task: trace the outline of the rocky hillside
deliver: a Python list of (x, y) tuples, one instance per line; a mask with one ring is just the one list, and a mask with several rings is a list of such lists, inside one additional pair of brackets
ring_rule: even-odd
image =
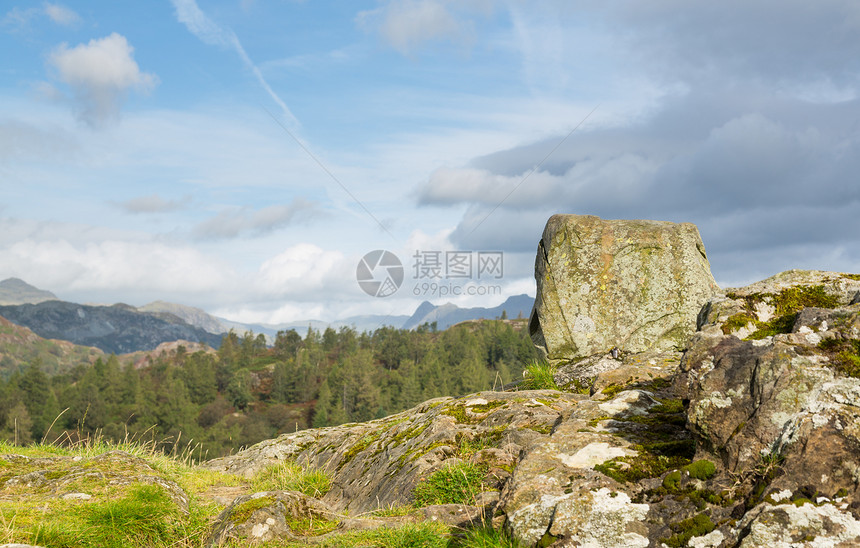
[[(144, 479), (175, 506), (169, 523), (183, 522), (182, 514), (210, 516), (199, 523), (198, 540), (208, 546), (259, 544), (344, 546), (699, 547), (847, 547), (860, 545), (860, 274), (792, 270), (744, 288), (719, 291), (707, 271), (699, 277), (702, 300), (670, 296), (691, 283), (676, 257), (689, 257), (694, 269), (701, 269), (704, 250), (698, 237), (670, 238), (665, 234), (693, 232), (689, 228), (634, 222), (639, 241), (583, 237), (595, 233), (634, 234), (619, 221), (603, 225), (594, 217), (555, 220), (565, 229), (540, 245), (547, 266), (538, 269), (539, 302), (531, 321), (534, 338), (557, 363), (532, 364), (521, 382), (498, 391), (429, 400), (408, 411), (377, 420), (290, 433), (195, 467), (186, 476), (211, 474), (206, 482), (142, 470), (140, 477), (156, 476), (173, 482)], [(40, 519), (61, 523), (61, 511), (90, 515), (87, 505), (108, 504), (101, 490), (61, 480), (78, 464), (28, 460), (10, 456), (0, 459), (0, 502), (14, 499), (19, 508), (41, 507)], [(296, 462), (325, 480), (325, 488), (264, 483), (273, 470)], [(601, 261), (596, 282), (580, 293), (565, 288), (573, 273), (587, 270), (578, 260)], [(587, 300), (628, 293), (644, 275), (648, 284), (628, 300), (614, 299), (610, 309), (592, 306)], [(7, 541), (40, 540), (25, 530)]]
[[(137, 308), (138, 311), (146, 313), (165, 314), (172, 315), (181, 319), (189, 325), (202, 329), (206, 332), (219, 335), (231, 330), (216, 318), (203, 310), (198, 308), (179, 304), (162, 301), (155, 301)], [(239, 333), (245, 333), (242, 329)]]
[(93, 347), (76, 345), (66, 341), (45, 339), (37, 335), (27, 328), (12, 323), (0, 316), (0, 378), (6, 378), (16, 371), (20, 370), (27, 364), (37, 360), (41, 365), (41, 369), (50, 374), (60, 373), (82, 363), (91, 363), (104, 354), (101, 350)]
[(111, 306), (91, 306), (53, 300), (35, 304), (26, 304), (14, 306), (0, 306), (0, 315), (18, 325), (27, 327), (41, 337), (68, 341), (80, 345), (96, 347), (107, 353), (121, 354), (144, 350), (154, 350), (160, 343), (180, 340), (185, 340), (204, 343), (217, 348), (222, 337), (190, 325), (169, 313), (142, 313), (130, 306), (119, 304)]

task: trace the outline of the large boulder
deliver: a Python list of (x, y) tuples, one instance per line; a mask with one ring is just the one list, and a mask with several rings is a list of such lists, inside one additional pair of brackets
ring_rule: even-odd
[(703, 306), (718, 290), (713, 278), (701, 238), (695, 225), (643, 220), (603, 220), (595, 216), (554, 215), (548, 221), (538, 248), (535, 270), (537, 295), (530, 322), (530, 331), (533, 341), (551, 363), (561, 363), (607, 351), (615, 347), (627, 352), (655, 351), (684, 348), (689, 337), (695, 332), (697, 316)]

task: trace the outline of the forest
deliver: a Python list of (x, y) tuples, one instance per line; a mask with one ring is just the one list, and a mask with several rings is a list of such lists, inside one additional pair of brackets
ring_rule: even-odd
[(80, 364), (64, 372), (49, 376), (35, 359), (0, 384), (0, 439), (21, 445), (37, 442), (73, 444), (86, 439), (151, 442), (166, 452), (181, 452), (196, 460), (214, 458), (286, 432), (379, 418), (401, 411), (433, 397), (452, 396), (498, 388), (520, 377), (526, 364), (538, 357), (527, 333), (526, 320), (498, 320), (468, 321), (440, 332), (430, 323), (411, 331), (385, 327), (359, 334), (352, 328), (308, 330), (304, 337), (293, 330), (280, 332), (270, 347), (263, 335), (228, 333), (217, 350), (190, 352), (181, 346), (172, 352), (133, 363), (115, 355)]

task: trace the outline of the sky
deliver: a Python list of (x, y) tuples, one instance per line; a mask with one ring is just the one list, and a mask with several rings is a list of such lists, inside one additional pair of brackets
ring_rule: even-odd
[[(854, 0), (728, 0), (724, 2), (520, 0), (200, 0), (12, 2), (0, 6), (0, 279), (15, 276), (73, 302), (143, 305), (156, 299), (190, 305), (235, 321), (277, 323), (309, 319), (333, 320), (363, 314), (410, 314), (421, 301), (493, 307), (511, 295), (534, 294), (533, 259), (545, 221), (554, 213), (591, 214), (610, 219), (653, 219), (697, 224), (716, 280), (723, 287), (744, 285), (790, 268), (860, 272), (860, 4)], [(375, 250), (388, 250), (402, 263), (401, 287), (370, 296), (357, 280), (361, 258)], [(396, 264), (377, 264), (365, 261), (371, 281), (397, 274)]]

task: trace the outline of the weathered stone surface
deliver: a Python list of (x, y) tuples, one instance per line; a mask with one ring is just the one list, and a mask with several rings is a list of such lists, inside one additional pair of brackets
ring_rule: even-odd
[(300, 493), (291, 491), (269, 491), (238, 497), (217, 517), (210, 536), (206, 543), (207, 547), (218, 546), (228, 541), (240, 541), (252, 545), (278, 539), (296, 540), (303, 538), (299, 531), (294, 531), (291, 523), (311, 524), (314, 520), (318, 522), (339, 522), (342, 518), (324, 503)]
[(660, 352), (647, 352), (635, 354), (619, 353), (615, 359), (609, 354), (597, 354), (584, 359), (559, 366), (554, 376), (557, 385), (566, 390), (583, 393), (588, 393), (599, 398), (604, 390), (611, 391), (613, 387), (668, 381), (677, 373), (682, 353), (669, 350)]
[(491, 519), (491, 515), (482, 507), (459, 504), (446, 504), (442, 505), (434, 505), (423, 508), (424, 519), (441, 522), (455, 527), (466, 528), (479, 526)]
[(622, 484), (595, 470), (595, 466), (617, 458), (636, 457), (647, 450), (640, 443), (647, 442), (653, 434), (658, 434), (661, 440), (684, 440), (688, 434), (680, 425), (656, 433), (645, 418), (652, 409), (661, 406), (651, 391), (623, 390), (610, 400), (585, 399), (561, 421), (548, 440), (540, 440), (525, 449), (510, 481), (505, 485), (499, 507), (507, 517), (507, 526), (516, 538), (529, 545), (547, 538), (575, 540), (583, 545), (604, 547), (649, 546), (649, 538), (658, 538), (660, 528), (647, 524), (645, 518), (651, 509), (648, 503), (631, 503), (631, 499), (645, 488), (638, 484)]
[(860, 277), (850, 274), (828, 271), (794, 269), (785, 271), (768, 278), (741, 288), (728, 288), (724, 293), (739, 296), (747, 296), (755, 294), (775, 294), (785, 289), (796, 287), (823, 286), (827, 293), (834, 296), (840, 305), (857, 304), (860, 300)]
[(553, 363), (565, 362), (617, 348), (632, 353), (650, 350), (683, 349), (688, 338), (696, 329), (696, 318), (702, 306), (718, 291), (697, 229), (694, 225), (642, 220), (603, 220), (595, 216), (555, 215), (548, 221), (538, 248), (535, 271), (537, 295), (530, 323), (530, 332), (535, 343)]
[(585, 396), (547, 391), (523, 391), (519, 392), (484, 392), (457, 399), (443, 398), (428, 401), (408, 411), (375, 421), (298, 432), (260, 443), (235, 455), (210, 461), (203, 466), (211, 469), (251, 476), (257, 471), (278, 460), (291, 459), (328, 471), (333, 479), (331, 489), (322, 499), (338, 511), (362, 512), (411, 503), (414, 489), (418, 482), (441, 468), (451, 459), (466, 458), (488, 466), (487, 490), (498, 490), (523, 447), (547, 435), (566, 412)]
[[(860, 304), (849, 305), (855, 298), (856, 280), (837, 273), (792, 271), (729, 294), (736, 298), (715, 301), (705, 315), (706, 323), (685, 354), (677, 384), (682, 396), (689, 399), (688, 423), (706, 450), (718, 456), (726, 468), (738, 478), (751, 478), (757, 486), (745, 496), (747, 506), (778, 498), (832, 501), (838, 498), (856, 514), (860, 499), (860, 379), (846, 375), (841, 360), (850, 365), (860, 347), (851, 345), (860, 338)], [(749, 335), (757, 326), (738, 328), (728, 320), (741, 309), (752, 318), (751, 322), (770, 321), (785, 312), (790, 332), (778, 333), (755, 340), (741, 340), (737, 335)], [(794, 313), (785, 303), (786, 294), (795, 299), (797, 292), (779, 294), (787, 289), (821, 287), (816, 298), (834, 308), (806, 308)], [(828, 351), (828, 340), (838, 350)]]
[(800, 548), (849, 547), (860, 546), (860, 522), (850, 513), (841, 510), (831, 504), (816, 506), (810, 503), (797, 507), (791, 504), (772, 505), (765, 503), (748, 513), (738, 526), (742, 538), (738, 548)]

